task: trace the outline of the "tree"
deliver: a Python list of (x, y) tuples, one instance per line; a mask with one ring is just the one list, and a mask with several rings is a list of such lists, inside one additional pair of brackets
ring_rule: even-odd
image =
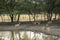
[(11, 19), (11, 22), (13, 22), (13, 13), (15, 4), (14, 0), (0, 0), (0, 2), (1, 6), (0, 4), (1, 13), (5, 14), (9, 14)]
[[(55, 12), (55, 17), (57, 13), (58, 14), (60, 15), (60, 10), (59, 12), (60, 8), (60, 0), (58, 0), (55, 2), (55, 6), (53, 10), (54, 14)], [(60, 19), (60, 18), (59, 17), (59, 19)]]
[(0, 12), (3, 13), (1, 12), (6, 13), (8, 13), (11, 19), (11, 22), (13, 22), (14, 16), (15, 15), (17, 14), (18, 16), (17, 22), (19, 22), (19, 20), (20, 14), (24, 13), (25, 15), (27, 13), (29, 16), (30, 14), (35, 16), (33, 18), (35, 22), (37, 20), (35, 18), (37, 13), (41, 14), (39, 13), (42, 12), (47, 12), (49, 17), (48, 21), (49, 20), (51, 20), (52, 16), (52, 12), (55, 6), (55, 4), (56, 0), (8, 0), (6, 1), (2, 0), (4, 1), (0, 0), (1, 8), (4, 9)]
[(52, 12), (55, 6), (55, 4), (56, 0), (46, 0), (47, 2), (46, 1), (46, 5), (45, 9), (46, 7), (46, 11), (48, 14), (48, 20), (52, 21), (51, 20), (52, 16)]

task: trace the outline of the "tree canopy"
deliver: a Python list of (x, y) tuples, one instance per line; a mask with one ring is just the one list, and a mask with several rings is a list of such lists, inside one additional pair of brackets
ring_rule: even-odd
[[(60, 8), (60, 0), (0, 0), (0, 13), (6, 13), (4, 12), (9, 13), (35, 13), (46, 12), (44, 11), (49, 12), (53, 12), (51, 11), (55, 12), (54, 11), (59, 12)], [(58, 10), (59, 11), (57, 11), (57, 10)]]

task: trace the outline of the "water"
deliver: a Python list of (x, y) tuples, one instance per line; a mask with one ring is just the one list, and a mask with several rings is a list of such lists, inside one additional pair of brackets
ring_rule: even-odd
[(29, 31), (0, 31), (0, 40), (24, 40), (22, 39), (27, 40), (35, 40), (33, 39), (40, 40), (47, 40), (49, 37), (50, 39), (53, 38), (51, 39), (56, 38), (58, 37), (49, 36), (51, 35), (46, 35), (42, 33), (38, 33)]

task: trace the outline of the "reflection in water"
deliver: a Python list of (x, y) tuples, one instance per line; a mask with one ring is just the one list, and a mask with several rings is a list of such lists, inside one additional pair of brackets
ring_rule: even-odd
[(44, 33), (39, 33), (28, 31), (13, 31), (15, 32), (11, 31), (0, 31), (0, 40), (49, 40), (50, 37), (50, 40), (55, 40), (52, 38), (58, 38), (53, 36), (42, 34)]
[(11, 36), (11, 32), (7, 31), (0, 31), (0, 40), (10, 40)]

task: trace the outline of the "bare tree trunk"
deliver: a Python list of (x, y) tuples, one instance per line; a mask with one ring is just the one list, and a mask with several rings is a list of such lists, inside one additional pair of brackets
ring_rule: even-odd
[(13, 14), (10, 15), (11, 21), (12, 23), (13, 21)]
[(48, 13), (47, 16), (48, 21), (51, 21), (52, 15), (53, 14)]
[(45, 12), (44, 15), (44, 22), (46, 20), (45, 17)]
[(18, 14), (18, 17), (17, 22), (19, 22), (20, 14)]
[(53, 20), (56, 20), (56, 16), (57, 14), (55, 12), (55, 19)]
[(52, 18), (52, 13), (51, 11), (50, 18), (50, 22)]
[(34, 16), (34, 23), (36, 21), (35, 18), (35, 13)]
[(41, 15), (41, 22), (42, 20), (42, 13)]
[(16, 23), (16, 16), (15, 14), (13, 19)]
[(29, 16), (29, 21), (31, 21), (30, 16), (30, 14), (28, 14)]
[(3, 18), (1, 14), (2, 23), (3, 22)]

